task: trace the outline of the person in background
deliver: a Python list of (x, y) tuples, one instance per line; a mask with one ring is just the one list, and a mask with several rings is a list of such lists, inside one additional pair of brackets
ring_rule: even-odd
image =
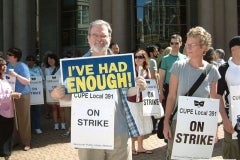
[[(172, 35), (170, 40), (171, 52), (162, 58), (159, 69), (159, 73), (160, 79), (159, 83), (160, 101), (161, 102), (164, 109), (164, 111), (166, 107), (166, 103), (169, 90), (170, 71), (170, 70), (172, 67), (172, 66), (176, 61), (186, 59), (186, 56), (181, 53), (180, 52), (180, 48), (182, 45), (182, 38), (180, 35), (176, 34)], [(164, 120), (164, 117), (161, 117), (163, 118), (159, 121), (158, 128), (162, 128)], [(161, 132), (162, 132), (162, 130), (158, 130)], [(161, 134), (163, 133), (159, 133), (157, 134)], [(166, 139), (165, 142), (167, 142)]]
[[(149, 62), (148, 56), (146, 51), (141, 49), (138, 49), (134, 54), (135, 67), (136, 73), (137, 78), (139, 75), (144, 77), (146, 79), (150, 79), (151, 77), (151, 73), (149, 67), (150, 67)], [(154, 153), (150, 150), (147, 150), (143, 148), (143, 145), (144, 135), (140, 135), (142, 136), (132, 138), (132, 153), (133, 155), (137, 155), (139, 153), (143, 153), (150, 154)], [(139, 107), (143, 108), (142, 103), (140, 103), (138, 102), (142, 102), (143, 101), (142, 96), (142, 92), (140, 92), (139, 95), (139, 101), (137, 100), (138, 98), (135, 92), (134, 95), (129, 95), (128, 93), (128, 101), (133, 102), (135, 103), (139, 103), (139, 106)], [(137, 140), (137, 145), (138, 149), (136, 151), (135, 143)], [(151, 119), (149, 116), (149, 120), (151, 121)], [(140, 66), (142, 69), (139, 70)], [(142, 116), (144, 115), (140, 115), (138, 116)], [(140, 70), (140, 74), (139, 72)], [(145, 118), (147, 118), (146, 116)]]
[[(31, 105), (31, 126), (32, 130), (34, 130), (36, 134), (41, 134), (42, 132), (40, 125), (41, 113), (41, 105)], [(28, 65), (30, 73), (30, 76), (38, 76), (42, 77), (43, 83), (44, 85), (45, 81), (45, 77), (43, 73), (41, 68), (40, 67), (36, 65), (36, 60), (35, 56), (31, 55), (28, 55), (26, 58), (26, 64)]]
[[(233, 126), (232, 125), (232, 120), (233, 118), (231, 101), (232, 101), (231, 97), (229, 96), (227, 97), (228, 103), (226, 103), (225, 98), (225, 94), (230, 95), (230, 86), (239, 86), (240, 84), (240, 52), (240, 36), (234, 36), (229, 42), (229, 47), (232, 57), (229, 58), (228, 62), (223, 64), (219, 67), (219, 71), (221, 75), (221, 79), (218, 82), (218, 87), (217, 92), (220, 98), (220, 112), (223, 122), (224, 135), (224, 139), (222, 143), (222, 157), (225, 159), (235, 159), (239, 160), (240, 158), (240, 143), (239, 145), (240, 137), (233, 139), (231, 135), (235, 132), (240, 133), (239, 127), (238, 129)], [(235, 106), (238, 107), (239, 109), (239, 106)]]
[(217, 49), (213, 52), (215, 52), (216, 58), (216, 62), (218, 67), (223, 64), (225, 63), (225, 59), (224, 61), (225, 55), (225, 51), (222, 49)]
[[(158, 47), (154, 45), (150, 45), (146, 47), (146, 51), (148, 55), (149, 59), (150, 68), (151, 78), (156, 80), (156, 83), (159, 87), (158, 83), (159, 84), (160, 79), (159, 78), (161, 77), (159, 77), (156, 59), (157, 58), (159, 53), (158, 48)], [(152, 132), (153, 134), (157, 132), (157, 125), (158, 119), (155, 119), (153, 115), (152, 117), (153, 126), (153, 130)]]
[[(68, 129), (67, 130), (63, 135), (64, 136), (70, 136), (71, 130), (71, 106), (68, 106), (64, 107), (64, 113), (65, 117), (66, 125)], [(71, 58), (73, 57), (73, 53), (70, 51), (65, 51), (62, 53), (62, 57), (63, 59), (67, 58)]]
[(172, 48), (173, 47), (170, 46), (166, 47), (163, 51), (163, 56), (165, 56), (171, 53), (172, 52)]
[(162, 51), (163, 51), (162, 46), (158, 43), (154, 44), (155, 47), (156, 45), (156, 47), (158, 51), (158, 52), (155, 59), (157, 64), (157, 68), (160, 69), (158, 68), (160, 65), (160, 63), (163, 56)]
[(0, 157), (4, 157), (5, 159), (6, 160), (10, 160), (11, 153), (12, 149), (12, 138), (14, 126), (14, 105), (12, 99), (12, 98), (17, 99), (19, 99), (21, 95), (21, 93), (15, 92), (14, 93), (11, 86), (5, 77), (4, 74), (5, 73), (7, 68), (6, 65), (6, 61), (2, 58), (0, 58)]
[[(176, 108), (178, 103), (178, 96), (184, 96), (189, 90), (209, 64), (209, 63), (203, 60), (203, 56), (209, 48), (211, 44), (211, 36), (204, 28), (200, 27), (196, 27), (190, 29), (187, 34), (187, 40), (185, 46), (188, 59), (179, 60), (174, 63), (170, 72), (171, 73), (169, 87), (169, 92), (166, 105), (166, 109), (164, 121), (164, 131), (163, 129), (164, 136), (168, 141), (168, 145), (166, 159), (171, 159), (173, 143), (177, 120), (177, 111), (172, 120), (170, 125), (170, 118), (172, 114)], [(217, 67), (211, 64), (209, 72), (207, 76), (201, 84), (193, 94), (192, 97), (214, 98), (218, 98), (217, 93), (217, 83), (220, 76), (219, 71), (218, 73)]]
[[(49, 53), (48, 55), (47, 53), (45, 64), (46, 65), (45, 72), (45, 76), (52, 75), (59, 75), (60, 77), (60, 72), (59, 67), (60, 63), (59, 59), (57, 55), (53, 53)], [(52, 103), (50, 104), (52, 107), (52, 111), (54, 123), (54, 130), (58, 130), (60, 129), (58, 119), (58, 114), (60, 117), (61, 125), (61, 129), (64, 130), (66, 129), (65, 121), (64, 108), (59, 106), (59, 104), (57, 101), (56, 103)]]
[(215, 52), (214, 53), (214, 48), (212, 47), (210, 47), (205, 54), (204, 53), (203, 59), (209, 63), (213, 64), (217, 66)]
[[(46, 83), (44, 83), (44, 117), (47, 119), (51, 119), (52, 117), (52, 109), (51, 104), (50, 106), (47, 102), (46, 91)], [(45, 64), (47, 57), (48, 54), (53, 54), (53, 52), (49, 50), (45, 52), (43, 56), (43, 60), (40, 65), (41, 68), (44, 74), (45, 74), (45, 72), (46, 64)]]
[(15, 99), (16, 117), (18, 123), (16, 125), (16, 130), (14, 139), (14, 143), (16, 143), (12, 145), (17, 145), (19, 140), (18, 138), (20, 137), (21, 142), (23, 146), (23, 150), (27, 152), (30, 148), (31, 138), (31, 129), (30, 108), (30, 73), (27, 65), (21, 61), (20, 61), (22, 57), (22, 52), (20, 49), (16, 48), (10, 48), (7, 52), (7, 61), (9, 62), (7, 65), (7, 73), (11, 75), (12, 76), (16, 77), (15, 91), (20, 93), (22, 94), (21, 98), (17, 99)]
[(113, 42), (109, 45), (109, 47), (114, 54), (120, 54), (120, 49), (118, 44)]
[[(86, 149), (82, 148), (78, 149), (79, 160), (132, 160), (131, 144), (129, 140), (129, 136), (134, 137), (139, 136), (136, 126), (137, 125), (132, 125), (133, 123), (132, 119), (127, 118), (132, 114), (129, 111), (129, 107), (127, 103), (127, 96), (123, 93), (127, 89), (116, 89), (112, 90), (115, 92), (117, 98), (114, 106), (115, 110), (114, 115), (115, 116), (114, 123), (114, 150), (94, 149)], [(88, 37), (87, 35), (89, 46), (90, 44), (90, 50), (82, 57), (101, 56), (105, 56), (113, 54), (109, 47), (111, 39), (112, 30), (110, 25), (108, 22), (101, 20), (96, 20), (91, 22), (88, 29)], [(65, 86), (58, 86), (51, 92), (51, 96), (56, 99), (70, 100), (71, 95), (65, 95)], [(136, 78), (136, 85), (141, 91), (146, 89), (147, 85), (145, 79), (140, 76)]]
[(176, 34), (175, 34), (171, 36), (170, 43), (171, 49), (172, 47), (171, 53), (168, 54), (162, 58), (161, 65), (159, 68), (160, 82), (159, 81), (160, 98), (160, 102), (162, 102), (164, 108), (165, 108), (167, 96), (168, 94), (169, 88), (170, 70), (172, 66), (177, 60), (181, 60), (186, 58), (186, 56), (180, 53), (180, 48), (182, 45), (182, 38), (180, 35)]

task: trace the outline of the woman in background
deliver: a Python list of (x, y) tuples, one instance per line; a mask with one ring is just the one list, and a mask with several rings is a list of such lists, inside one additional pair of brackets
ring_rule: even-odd
[[(136, 71), (136, 75), (137, 77), (140, 76), (144, 77), (146, 79), (150, 79), (151, 77), (149, 61), (147, 53), (145, 50), (139, 49), (134, 53), (135, 67)], [(132, 138), (132, 153), (133, 155), (137, 155), (139, 153), (152, 154), (152, 152), (151, 150), (147, 150), (143, 148), (143, 143), (144, 135), (140, 135), (142, 136)], [(130, 88), (128, 94), (128, 101), (135, 103), (139, 103), (139, 107), (143, 108), (141, 101), (142, 103), (142, 92), (136, 87), (132, 87), (134, 88)], [(152, 122), (151, 116), (147, 117), (144, 118), (148, 118), (148, 120)], [(138, 145), (138, 149), (136, 149), (135, 144), (136, 140)], [(137, 93), (137, 97), (136, 94), (136, 93)], [(138, 115), (141, 116), (143, 115)]]
[[(57, 55), (53, 53), (50, 53), (46, 55), (46, 59), (45, 66), (46, 64), (45, 72), (45, 76), (50, 75), (56, 75), (60, 76), (60, 72), (59, 67), (60, 63), (59, 59)], [(53, 116), (54, 124), (54, 130), (59, 130), (60, 128), (59, 129), (58, 116), (58, 112), (60, 117), (61, 123), (61, 129), (65, 130), (66, 128), (65, 121), (64, 108), (62, 107), (60, 107), (59, 103), (51, 103)]]
[(22, 93), (13, 92), (11, 85), (8, 82), (4, 75), (4, 73), (6, 70), (6, 61), (2, 58), (0, 58), (0, 157), (4, 157), (5, 159), (6, 160), (10, 160), (12, 139), (14, 124), (14, 105), (12, 99), (13, 98), (20, 98), (21, 94)]
[[(171, 74), (169, 84), (169, 91), (166, 106), (165, 116), (164, 123), (164, 131), (163, 129), (164, 136), (168, 141), (168, 145), (166, 159), (171, 159), (173, 145), (173, 141), (177, 122), (177, 112), (173, 116), (171, 123), (170, 122), (170, 118), (173, 112), (177, 109), (178, 99), (179, 96), (184, 96), (194, 84), (203, 71), (205, 71), (209, 63), (203, 59), (203, 57), (211, 45), (212, 41), (211, 35), (202, 27), (196, 27), (190, 29), (187, 34), (187, 40), (185, 46), (186, 52), (189, 59), (180, 60), (175, 62), (172, 67), (170, 71)], [(209, 73), (201, 84), (193, 94), (192, 97), (213, 98), (217, 98), (217, 83), (220, 76), (216, 66), (210, 65)]]

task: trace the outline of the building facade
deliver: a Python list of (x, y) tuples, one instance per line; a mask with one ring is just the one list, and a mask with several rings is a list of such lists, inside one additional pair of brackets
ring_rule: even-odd
[(163, 48), (169, 45), (170, 36), (175, 33), (181, 34), (185, 43), (186, 33), (191, 27), (198, 26), (202, 26), (212, 34), (214, 48), (222, 48), (229, 54), (228, 43), (232, 36), (238, 35), (240, 26), (239, 10), (240, 0), (49, 0), (0, 0), (0, 8), (2, 12), (0, 12), (0, 51), (6, 53), (7, 49), (14, 46), (23, 50), (24, 57), (28, 54), (39, 54), (42, 59), (45, 52), (50, 50), (60, 55), (63, 50), (70, 50), (74, 52), (76, 56), (80, 56), (89, 49), (87, 41), (87, 29), (90, 22), (96, 19), (102, 19), (108, 21), (113, 28), (112, 41), (119, 43), (121, 53), (131, 52), (139, 47), (144, 47), (150, 44), (158, 44)]

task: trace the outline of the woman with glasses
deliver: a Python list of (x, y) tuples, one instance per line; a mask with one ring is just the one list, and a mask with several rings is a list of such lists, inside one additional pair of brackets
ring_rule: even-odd
[[(203, 59), (204, 55), (211, 46), (211, 40), (212, 40), (211, 36), (204, 28), (200, 27), (194, 27), (196, 28), (191, 28), (187, 34), (187, 40), (185, 46), (186, 51), (188, 59), (176, 61), (170, 70), (169, 93), (167, 98), (165, 115), (163, 132), (164, 136), (168, 141), (167, 155), (165, 159), (171, 159), (172, 150), (174, 137), (176, 126), (176, 124), (181, 126), (181, 124), (177, 123), (177, 118), (178, 112), (175, 114), (173, 114), (176, 109), (177, 112), (178, 97), (183, 96), (187, 93), (203, 72), (206, 70), (209, 65), (209, 63)], [(210, 65), (208, 74), (201, 84), (192, 95), (193, 97), (212, 98), (217, 98), (217, 82), (220, 77), (219, 73), (216, 66)], [(172, 122), (170, 122), (170, 117), (173, 115)]]
[(21, 93), (22, 95), (20, 99), (15, 100), (16, 116), (18, 124), (17, 125), (18, 129), (14, 140), (15, 140), (14, 144), (18, 144), (18, 135), (20, 138), (21, 142), (23, 146), (23, 150), (26, 151), (30, 149), (31, 136), (31, 132), (30, 111), (30, 73), (28, 68), (26, 64), (21, 61), (20, 61), (22, 57), (22, 52), (20, 49), (16, 48), (10, 48), (7, 53), (7, 61), (9, 62), (7, 66), (8, 68), (8, 73), (12, 76), (16, 77), (15, 91)]
[[(146, 51), (141, 49), (138, 49), (134, 54), (135, 67), (136, 71), (136, 75), (137, 77), (140, 76), (144, 77), (146, 79), (150, 79), (151, 77), (150, 66), (148, 56)], [(138, 153), (152, 154), (152, 152), (153, 151), (144, 149), (143, 145), (144, 135), (140, 135), (142, 136), (132, 138), (132, 154), (135, 155), (140, 154)], [(128, 100), (129, 102), (138, 103), (139, 107), (143, 108), (142, 101), (143, 101), (142, 96), (142, 92), (136, 87), (132, 87), (134, 88), (130, 88), (128, 94)], [(146, 122), (150, 122), (147, 124), (152, 125), (152, 121), (151, 116), (145, 116), (141, 118)], [(138, 149), (136, 149), (135, 144), (136, 140), (137, 142)], [(139, 114), (138, 116), (144, 116)], [(152, 131), (151, 129), (150, 134)]]
[(6, 61), (2, 58), (0, 58), (0, 157), (4, 157), (6, 159), (4, 160), (8, 160), (10, 159), (11, 151), (11, 147), (12, 137), (14, 125), (14, 110), (12, 98), (18, 99), (21, 95), (21, 93), (13, 92), (11, 85), (8, 82), (5, 75), (4, 74), (6, 70)]

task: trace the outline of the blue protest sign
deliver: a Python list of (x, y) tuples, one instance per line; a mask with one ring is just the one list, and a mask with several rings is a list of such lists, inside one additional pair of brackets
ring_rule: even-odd
[(122, 88), (127, 88), (135, 86), (135, 79), (134, 81), (135, 73), (135, 68), (133, 54), (129, 53), (128, 54), (112, 55), (104, 56), (88, 57), (84, 57), (64, 59), (60, 59), (60, 64), (62, 79), (61, 79), (66, 88), (66, 93), (76, 93), (96, 91), (113, 89)]

